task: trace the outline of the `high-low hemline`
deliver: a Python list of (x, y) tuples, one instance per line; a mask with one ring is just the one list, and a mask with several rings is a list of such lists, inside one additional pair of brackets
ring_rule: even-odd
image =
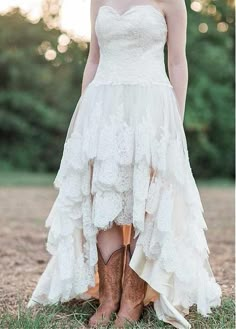
[(89, 299), (88, 291), (96, 285), (97, 257), (96, 241), (99, 230), (107, 229), (115, 222), (121, 225), (134, 225), (135, 235), (138, 239), (135, 251), (131, 260), (131, 266), (160, 296), (154, 303), (157, 316), (162, 320), (170, 323), (177, 328), (187, 329), (191, 327), (184, 316), (191, 305), (196, 303), (201, 314), (206, 316), (211, 312), (211, 308), (220, 305), (221, 290), (214, 278), (208, 261), (209, 251), (204, 233), (207, 228), (203, 215), (203, 209), (198, 191), (190, 167), (186, 142), (182, 124), (173, 90), (166, 86), (103, 85), (97, 86), (91, 84), (87, 88), (78, 103), (68, 131), (61, 164), (54, 183), (59, 192), (56, 200), (46, 221), (46, 226), (50, 228), (48, 236), (47, 249), (52, 256), (45, 271), (41, 277), (29, 303), (28, 308), (38, 303), (45, 305), (68, 301), (73, 298)]

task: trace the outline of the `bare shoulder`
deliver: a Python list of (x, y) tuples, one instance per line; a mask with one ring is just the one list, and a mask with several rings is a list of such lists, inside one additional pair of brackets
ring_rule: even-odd
[(101, 5), (102, 6), (104, 4), (104, 0), (91, 0), (91, 1), (90, 7), (91, 13), (92, 16), (96, 16), (97, 13)]
[(186, 7), (185, 0), (156, 0), (157, 5), (158, 5), (163, 12), (167, 17), (174, 14), (174, 12), (177, 17), (177, 15), (186, 16)]

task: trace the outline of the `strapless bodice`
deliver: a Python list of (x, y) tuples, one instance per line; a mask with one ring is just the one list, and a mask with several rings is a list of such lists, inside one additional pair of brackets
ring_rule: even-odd
[(95, 24), (95, 30), (98, 40), (100, 51), (100, 59), (96, 74), (93, 81), (94, 84), (121, 84), (125, 83), (132, 84), (166, 84), (171, 86), (165, 70), (164, 57), (164, 46), (166, 42), (167, 34), (167, 26), (163, 14), (151, 5), (137, 5), (120, 14), (113, 8), (109, 6), (101, 6), (98, 12)]

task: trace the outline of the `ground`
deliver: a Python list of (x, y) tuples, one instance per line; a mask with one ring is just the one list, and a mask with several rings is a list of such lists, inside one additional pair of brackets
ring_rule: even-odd
[[(15, 312), (19, 301), (27, 302), (35, 286), (40, 275), (43, 271), (49, 258), (45, 248), (47, 232), (44, 226), (44, 222), (55, 199), (57, 193), (53, 188), (47, 187), (20, 187), (6, 187), (0, 188), (0, 198), (1, 202), (0, 209), (0, 243), (1, 247), (0, 252), (0, 310)], [(233, 297), (234, 293), (234, 190), (232, 186), (224, 187), (214, 187), (200, 186), (200, 192), (205, 212), (205, 218), (208, 228), (206, 235), (210, 252), (210, 256), (209, 260), (214, 274), (217, 281), (221, 286), (223, 292), (223, 296)]]

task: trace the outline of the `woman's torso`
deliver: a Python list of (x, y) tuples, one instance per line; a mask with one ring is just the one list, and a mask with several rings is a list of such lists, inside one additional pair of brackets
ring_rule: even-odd
[(152, 5), (135, 5), (120, 14), (114, 7), (104, 5), (99, 8), (95, 24), (95, 29), (100, 50), (100, 59), (96, 74), (92, 82), (94, 84), (164, 84), (171, 85), (166, 73), (164, 61), (164, 46), (166, 42), (167, 34), (167, 25), (163, 14)]

